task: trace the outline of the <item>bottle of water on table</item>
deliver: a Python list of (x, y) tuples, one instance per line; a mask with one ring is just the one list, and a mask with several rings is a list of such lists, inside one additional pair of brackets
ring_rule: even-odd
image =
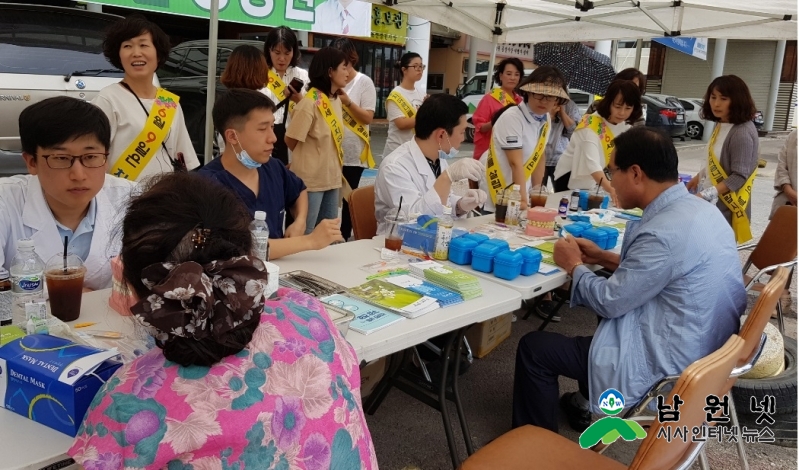
[[(41, 308), (44, 304), (44, 273), (45, 264), (36, 252), (33, 241), (29, 239), (20, 239), (17, 244), (18, 252), (12, 261), (10, 270), (12, 285), (12, 311), (13, 323), (24, 328), (30, 320), (39, 321), (44, 320), (46, 326), (46, 309), (41, 314)], [(37, 318), (31, 318), (26, 312), (26, 308), (31, 311), (31, 315)], [(35, 305), (41, 307), (36, 309)]]
[(269, 229), (266, 220), (266, 213), (263, 211), (256, 211), (253, 220), (250, 225), (250, 229), (253, 239), (253, 254), (266, 263), (269, 258)]

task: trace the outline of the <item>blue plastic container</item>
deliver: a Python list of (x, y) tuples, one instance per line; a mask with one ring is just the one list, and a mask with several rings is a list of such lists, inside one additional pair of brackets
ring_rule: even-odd
[(479, 244), (490, 239), (491, 238), (487, 235), (482, 233), (468, 233), (462, 236), (462, 238), (470, 239), (475, 241)]
[(607, 209), (609, 205), (610, 201), (609, 195), (606, 194), (604, 197), (603, 201), (600, 206), (601, 209)]
[(522, 254), (515, 251), (506, 250), (498, 253), (494, 259), (494, 275), (499, 278), (507, 280), (513, 280), (521, 274), (522, 267), (524, 263), (524, 257)]
[(579, 202), (579, 206), (581, 210), (585, 211), (588, 210), (588, 198), (589, 194), (588, 190), (580, 190)]
[(570, 234), (577, 238), (581, 237), (584, 232), (592, 228), (591, 224), (587, 222), (575, 222), (570, 224), (564, 225), (564, 229)]
[(494, 257), (499, 253), (508, 249), (508, 244), (506, 241), (498, 240), (493, 241), (489, 240), (477, 246), (472, 252), (472, 269), (482, 272), (489, 273), (494, 270)]
[(611, 227), (597, 227), (607, 233), (608, 238), (604, 249), (614, 249), (618, 242), (619, 234), (618, 229)]
[(582, 233), (582, 238), (589, 240), (593, 242), (601, 249), (607, 249), (609, 235), (606, 231), (601, 228), (592, 228), (587, 230)]
[(542, 259), (542, 254), (539, 250), (528, 247), (523, 247), (515, 251), (522, 255), (524, 260), (521, 270), (521, 275), (526, 276), (530, 276), (537, 273)]
[(478, 242), (472, 239), (463, 236), (451, 240), (449, 247), (448, 258), (451, 261), (459, 265), (469, 265), (472, 261), (472, 251), (478, 246)]

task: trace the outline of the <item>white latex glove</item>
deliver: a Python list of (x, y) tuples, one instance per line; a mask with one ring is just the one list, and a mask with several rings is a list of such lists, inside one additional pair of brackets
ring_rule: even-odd
[(479, 181), (482, 174), (484, 173), (485, 169), (479, 161), (472, 158), (463, 158), (448, 166), (446, 172), (452, 182), (459, 181), (463, 179), (468, 179), (474, 181)]
[(485, 191), (478, 189), (468, 189), (458, 202), (457, 204), (461, 212), (465, 213), (482, 206), (487, 201), (487, 195)]

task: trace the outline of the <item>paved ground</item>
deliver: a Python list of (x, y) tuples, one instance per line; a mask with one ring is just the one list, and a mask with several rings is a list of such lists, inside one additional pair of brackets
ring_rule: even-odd
[[(393, 390), (375, 414), (367, 418), (381, 468), (387, 470), (415, 469), (428, 470), (451, 468), (441, 417), (438, 413), (399, 391)], [(535, 316), (524, 322), (521, 317), (513, 326), (511, 337), (485, 358), (476, 360), (469, 372), (461, 378), (461, 391), (473, 441), (478, 448), (510, 429), (513, 371), (516, 346), (522, 336), (538, 327), (539, 321)], [(773, 194), (772, 185), (777, 153), (783, 144), (785, 135), (775, 138), (761, 138), (761, 156), (768, 161), (767, 168), (759, 170), (753, 193), (753, 233), (759, 238), (766, 225)], [(797, 449), (764, 444), (747, 444), (747, 452), (751, 469), (797, 468)], [(561, 323), (548, 326), (549, 330), (572, 336), (592, 334), (596, 324), (594, 315), (584, 307), (567, 310)], [(690, 142), (678, 143), (681, 173), (696, 173), (705, 155), (702, 143)], [(711, 467), (717, 469), (739, 468), (733, 445), (711, 443), (706, 448)], [(617, 443), (606, 454), (629, 465), (638, 447), (637, 443)], [(796, 338), (796, 308), (794, 303), (786, 323), (787, 334)], [(373, 134), (375, 154), (381, 153), (386, 131), (377, 128)], [(578, 435), (571, 431), (562, 417), (561, 433), (576, 442)], [(561, 390), (576, 391), (576, 382), (561, 378)], [(465, 156), (471, 155), (471, 147), (463, 145), (460, 153)], [(466, 456), (463, 442), (456, 429), (462, 455)], [(796, 299), (796, 277), (794, 277), (793, 294)], [(453, 421), (457, 423), (455, 414), (451, 412)]]

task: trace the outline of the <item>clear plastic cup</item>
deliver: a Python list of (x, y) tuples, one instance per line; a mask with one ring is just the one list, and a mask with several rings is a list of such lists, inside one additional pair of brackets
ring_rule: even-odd
[(65, 322), (73, 321), (79, 318), (83, 286), (86, 269), (80, 257), (69, 252), (65, 261), (63, 255), (56, 255), (49, 259), (45, 268), (45, 278), (49, 297), (51, 314)]
[(388, 215), (386, 215), (385, 220), (387, 224), (388, 231), (385, 237), (385, 248), (394, 251), (400, 251), (402, 246), (403, 240), (399, 232), (399, 225), (407, 223), (409, 218), (403, 213), (398, 213), (395, 211), (390, 211)]

